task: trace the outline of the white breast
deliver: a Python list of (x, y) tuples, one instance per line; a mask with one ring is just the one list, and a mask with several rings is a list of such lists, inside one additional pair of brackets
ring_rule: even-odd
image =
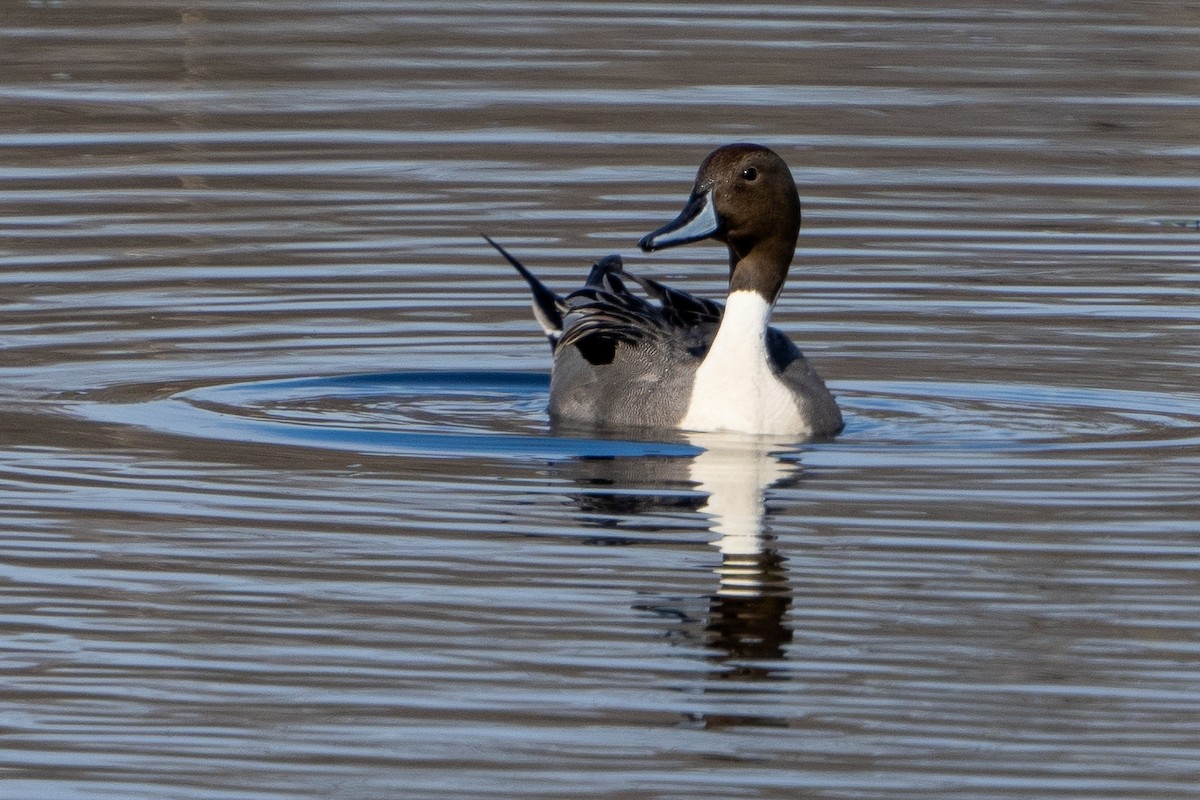
[(756, 291), (736, 291), (729, 295), (721, 325), (708, 353), (697, 371), (688, 408), (679, 426), (686, 430), (711, 431), (723, 430), (760, 434), (809, 434), (812, 430), (802, 417), (792, 392), (773, 371), (767, 353), (766, 335), (772, 306)]

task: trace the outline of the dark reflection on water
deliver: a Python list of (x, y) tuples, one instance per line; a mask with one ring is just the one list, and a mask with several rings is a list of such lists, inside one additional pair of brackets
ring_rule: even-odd
[[(1200, 12), (1187, 3), (836, 5), (593, 2), (165, 4), (9, 2), (0, 20), (0, 504), (1, 796), (17, 798), (752, 797), (1158, 800), (1195, 797), (1200, 663), (1200, 436), (1196, 125)], [(850, 425), (837, 441), (803, 444), (678, 435), (605, 438), (546, 426), (546, 352), (522, 286), (478, 234), (516, 246), (555, 289), (570, 290), (599, 255), (618, 251), (642, 272), (710, 297), (719, 294), (724, 254), (703, 245), (644, 257), (633, 243), (678, 206), (704, 153), (738, 138), (771, 144), (793, 165), (806, 206), (799, 258), (776, 315), (839, 394)]]

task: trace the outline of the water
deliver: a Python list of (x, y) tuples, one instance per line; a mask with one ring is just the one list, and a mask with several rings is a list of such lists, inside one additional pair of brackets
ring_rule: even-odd
[[(1200, 310), (1196, 121), (1200, 13), (1186, 3), (820, 5), (761, 4), (219, 2), (185, 7), (147, 3), (7, 2), (0, 11), (0, 496), (6, 532), (0, 541), (0, 796), (7, 798), (963, 798), (1195, 798), (1200, 777)], [(478, 235), (490, 233), (562, 291), (609, 251), (668, 283), (716, 297), (724, 267), (720, 249), (698, 245), (644, 257), (633, 243), (678, 212), (700, 158), (716, 144), (748, 138), (776, 147), (794, 168), (806, 207), (801, 252), (776, 316), (838, 393), (849, 427), (835, 442), (807, 443), (693, 435), (600, 439), (547, 425), (547, 354), (521, 283)]]

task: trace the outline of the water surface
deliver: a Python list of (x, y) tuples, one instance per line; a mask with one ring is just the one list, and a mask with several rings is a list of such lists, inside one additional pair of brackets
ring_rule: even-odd
[[(1200, 344), (1200, 150), (1195, 144), (1200, 11), (1172, 3), (722, 5), (709, 3), (217, 3), (182, 7), (148, 2), (8, 3), (0, 20), (0, 428), (1, 796), (17, 798), (913, 798), (1194, 798), (1200, 773)], [(775, 147), (800, 182), (806, 217), (795, 269), (776, 315), (839, 395), (849, 426), (832, 443), (689, 435), (597, 437), (547, 424), (547, 352), (520, 282), (478, 235), (495, 236), (560, 291), (572, 288), (598, 256), (619, 251), (631, 267), (691, 291), (720, 296), (724, 254), (705, 244), (644, 256), (634, 242), (679, 211), (700, 158), (717, 144), (747, 138)]]

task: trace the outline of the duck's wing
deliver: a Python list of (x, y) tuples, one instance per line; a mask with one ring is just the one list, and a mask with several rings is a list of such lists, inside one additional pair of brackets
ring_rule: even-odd
[[(715, 327), (724, 312), (721, 305), (625, 271), (619, 255), (609, 255), (594, 264), (583, 287), (563, 298), (548, 288), (509, 252), (485, 234), (484, 239), (504, 257), (528, 283), (533, 297), (533, 312), (556, 353), (564, 347), (575, 347), (590, 365), (612, 364), (619, 343), (635, 347), (649, 339), (668, 339), (672, 337), (689, 343), (692, 332), (704, 326)], [(633, 280), (657, 305), (630, 291), (624, 279)]]
[(723, 305), (704, 298), (700, 298), (683, 291), (669, 287), (657, 281), (622, 270), (621, 274), (637, 283), (649, 296), (659, 301), (661, 305), (662, 314), (667, 324), (685, 328), (692, 328), (699, 325), (720, 323), (723, 313)]
[(555, 349), (574, 346), (587, 361), (595, 366), (613, 362), (617, 345), (623, 343), (634, 347), (650, 336), (660, 335), (665, 327), (661, 309), (629, 291), (621, 277), (623, 266), (619, 255), (609, 255), (595, 264), (584, 287), (570, 294), (566, 299), (569, 310), (564, 320), (564, 332)]
[(507, 260), (527, 282), (533, 297), (532, 307), (534, 316), (549, 340), (552, 348), (556, 347), (563, 333), (565, 316), (570, 308), (565, 300), (547, 287), (520, 262), (506, 250), (487, 235), (482, 237)]

